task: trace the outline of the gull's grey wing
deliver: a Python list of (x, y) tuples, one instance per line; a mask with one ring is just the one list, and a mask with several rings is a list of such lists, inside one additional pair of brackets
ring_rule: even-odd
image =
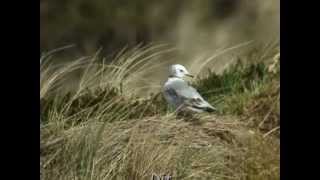
[(169, 87), (165, 87), (163, 91), (164, 96), (167, 101), (172, 105), (176, 106), (176, 107), (180, 105), (182, 102), (181, 98), (178, 95), (175, 90)]
[(184, 100), (187, 99), (191, 98), (191, 95), (193, 95), (188, 93), (191, 93), (187, 91), (186, 88), (188, 89), (190, 87), (182, 80), (175, 80), (168, 83), (166, 83), (164, 87), (163, 92), (165, 98), (170, 104), (176, 106), (174, 107), (179, 107), (182, 103), (183, 105)]
[(215, 110), (215, 108), (211, 106), (208, 102), (205, 101), (195, 88), (194, 88), (190, 86), (184, 81), (179, 79), (172, 82), (168, 85), (165, 88), (165, 92), (170, 96), (169, 101), (170, 101), (177, 106), (181, 105), (182, 103), (196, 109), (207, 110)]
[(188, 99), (200, 98), (202, 99), (201, 95), (197, 92), (197, 90), (187, 84), (185, 81), (181, 80), (175, 80), (167, 86), (167, 90), (175, 92), (176, 96), (182, 97)]

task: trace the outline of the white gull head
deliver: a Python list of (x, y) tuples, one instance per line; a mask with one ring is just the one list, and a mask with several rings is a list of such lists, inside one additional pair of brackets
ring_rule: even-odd
[(182, 78), (186, 76), (193, 77), (184, 66), (179, 64), (174, 64), (176, 65), (172, 65), (170, 68), (169, 72), (170, 77)]

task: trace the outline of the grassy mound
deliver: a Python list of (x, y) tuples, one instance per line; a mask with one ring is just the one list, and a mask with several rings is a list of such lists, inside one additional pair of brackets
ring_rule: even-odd
[[(187, 121), (177, 118), (167, 107), (161, 94), (155, 94), (142, 98), (137, 98), (132, 92), (124, 90), (132, 77), (126, 75), (133, 71), (141, 73), (141, 66), (150, 65), (155, 54), (164, 51), (151, 46), (120, 53), (116, 59), (110, 63), (103, 63), (95, 61), (78, 61), (59, 67), (55, 67), (42, 62), (41, 71), (41, 113), (40, 117), (41, 143), (40, 153), (41, 179), (151, 179), (153, 174), (161, 175), (168, 174), (175, 179), (279, 179), (279, 152), (280, 148), (279, 131), (280, 123), (279, 112), (279, 56), (276, 52), (268, 51), (268, 56), (257, 63), (253, 58), (260, 54), (266, 54), (266, 51), (255, 51), (240, 59), (221, 74), (210, 72), (194, 81), (193, 84), (205, 98), (219, 109), (218, 114), (199, 114), (199, 121)], [(65, 82), (70, 73), (81, 69), (81, 77), (75, 92), (62, 93), (61, 86)], [(99, 59), (95, 56), (88, 59)], [(46, 59), (51, 56), (46, 56), (41, 59)]]

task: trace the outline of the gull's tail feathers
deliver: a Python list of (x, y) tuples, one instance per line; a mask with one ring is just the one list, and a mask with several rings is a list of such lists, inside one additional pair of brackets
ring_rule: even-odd
[(190, 100), (186, 105), (188, 109), (198, 112), (213, 112), (217, 111), (217, 109), (209, 104), (209, 103), (204, 100), (200, 98), (197, 98)]
[(204, 110), (208, 112), (214, 112), (218, 110), (214, 107), (210, 105), (211, 106), (209, 106)]

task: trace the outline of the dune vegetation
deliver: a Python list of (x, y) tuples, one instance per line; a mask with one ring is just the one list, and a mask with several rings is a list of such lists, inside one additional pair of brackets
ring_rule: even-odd
[[(41, 179), (45, 180), (68, 179), (104, 179), (108, 180), (117, 179), (143, 180), (151, 179), (152, 175), (171, 175), (173, 179), (211, 179), (218, 180), (222, 179), (239, 180), (247, 179), (251, 180), (280, 179), (280, 105), (280, 54), (279, 43), (253, 48), (240, 55), (235, 55), (232, 61), (220, 72), (213, 71), (209, 64), (214, 60), (231, 52), (227, 51), (218, 56), (219, 52), (193, 63), (193, 72), (198, 72), (195, 79), (189, 81), (211, 104), (218, 108), (218, 112), (211, 114), (205, 113), (197, 115), (199, 120), (178, 119), (174, 112), (169, 109), (160, 92), (162, 86), (155, 84), (149, 84), (152, 93), (144, 89), (149, 86), (142, 82), (152, 79), (151, 72), (160, 67), (167, 67), (165, 61), (161, 61), (162, 55), (176, 50), (166, 45), (153, 45), (139, 46), (129, 49), (124, 49), (109, 60), (98, 53), (91, 56), (81, 58), (62, 64), (53, 64), (57, 51), (43, 53), (40, 58), (40, 93), (41, 109), (40, 120), (41, 142), (40, 153)], [(207, 62), (201, 68), (196, 66), (201, 62)], [(72, 90), (66, 90), (65, 86), (72, 84)], [(141, 90), (146, 93), (141, 96)], [(80, 78), (74, 80), (75, 76)]]

